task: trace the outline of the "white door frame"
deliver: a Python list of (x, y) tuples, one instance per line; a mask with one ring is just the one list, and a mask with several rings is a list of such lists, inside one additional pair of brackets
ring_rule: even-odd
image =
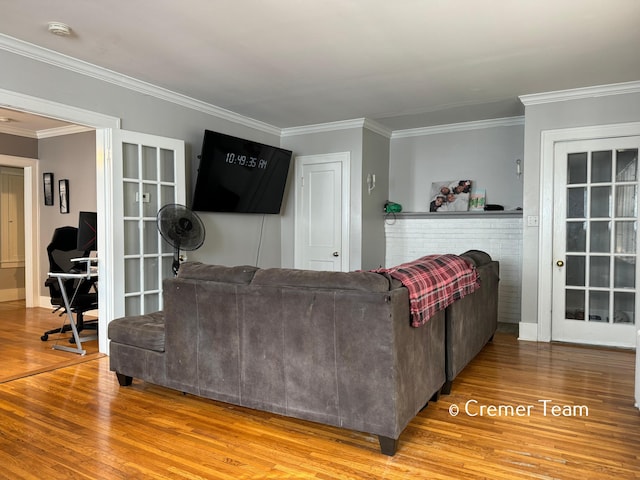
[(38, 197), (38, 185), (39, 171), (37, 159), (4, 155), (0, 154), (0, 165), (21, 168), (24, 174), (24, 217), (25, 237), (24, 241), (25, 249), (25, 303), (28, 308), (37, 306), (39, 295), (38, 291), (39, 279), (38, 271), (39, 261), (39, 250), (32, 238), (39, 238), (39, 231), (38, 202), (36, 201)]
[(334, 162), (340, 162), (342, 166), (341, 170), (342, 180), (342, 230), (341, 271), (349, 271), (350, 233), (350, 216), (351, 212), (350, 203), (350, 160), (351, 156), (350, 152), (337, 152), (337, 153), (297, 156), (294, 164), (295, 180), (294, 184), (295, 188), (294, 229), (294, 268), (299, 268), (302, 263), (302, 236), (299, 218), (302, 199), (301, 194), (302, 180), (301, 175), (303, 164), (314, 164)]
[(538, 293), (538, 312), (537, 341), (551, 342), (552, 285), (553, 253), (554, 167), (554, 157), (555, 143), (567, 141), (599, 139), (640, 135), (640, 122), (625, 123), (571, 128), (543, 131), (541, 135), (541, 155), (540, 178), (541, 189), (539, 210), (540, 214), (539, 242)]
[[(173, 198), (168, 203), (186, 204), (186, 192), (185, 145), (183, 140), (124, 130), (114, 130), (113, 135), (113, 145), (119, 150), (113, 152), (113, 164), (118, 166), (117, 172), (114, 170), (109, 178), (114, 182), (109, 191), (113, 199), (108, 216), (105, 221), (111, 224), (111, 232), (124, 232), (123, 228), (125, 224), (124, 189), (123, 167), (124, 163), (122, 144), (142, 145), (159, 150), (165, 150), (174, 152), (173, 163), (173, 181), (163, 180), (159, 172), (156, 180), (146, 180), (143, 174), (144, 169), (140, 167), (136, 178), (157, 200), (159, 209), (162, 205), (160, 192), (154, 189), (161, 185), (166, 187), (173, 185)], [(122, 236), (113, 235), (110, 252), (111, 256), (108, 266), (112, 279), (123, 279), (123, 281), (111, 284), (111, 290), (115, 298), (124, 299), (117, 303), (112, 303), (112, 318), (118, 318), (122, 316), (132, 314), (125, 309), (125, 304), (127, 297), (127, 277), (125, 264), (128, 258), (134, 257), (140, 261), (140, 268), (144, 267), (144, 259), (149, 260), (153, 257), (158, 259), (158, 274), (162, 272), (162, 257), (173, 256), (163, 252), (159, 245), (157, 252), (147, 253), (141, 244), (139, 252), (132, 255), (126, 256), (125, 242)], [(138, 293), (133, 295), (141, 298), (140, 294), (156, 293), (156, 288), (142, 287)], [(149, 221), (148, 215), (143, 215), (140, 211), (140, 217), (136, 214), (136, 224), (142, 216), (147, 218), (142, 223)], [(154, 228), (159, 242), (163, 242), (160, 234), (155, 228), (155, 211), (154, 215)], [(162, 280), (158, 278), (158, 290), (162, 291)], [(140, 278), (149, 278), (141, 269)], [(135, 314), (151, 313), (143, 308), (142, 311)], [(139, 240), (143, 235), (143, 230), (139, 230)], [(162, 308), (162, 299), (160, 294), (159, 305)]]
[[(100, 245), (99, 260), (100, 278), (99, 301), (99, 330), (106, 333), (108, 319), (112, 318), (115, 299), (113, 293), (114, 279), (108, 266), (113, 264), (113, 252), (111, 236), (106, 232), (113, 232), (112, 218), (113, 192), (112, 186), (113, 156), (113, 140), (112, 129), (120, 129), (120, 119), (118, 118), (54, 102), (40, 98), (0, 89), (0, 106), (58, 119), (81, 125), (88, 126), (96, 129), (96, 170), (98, 229), (98, 241)], [(31, 288), (37, 299), (37, 286), (42, 275), (39, 271), (40, 253), (36, 242), (32, 242), (31, 248), (32, 266), (32, 278), (26, 284), (26, 288)], [(37, 161), (35, 167), (26, 167), (36, 171), (30, 171), (32, 186), (36, 185), (30, 199), (39, 198)], [(30, 242), (33, 237), (40, 239), (37, 213), (32, 219), (30, 235), (25, 236)], [(108, 343), (107, 334), (99, 335), (99, 352), (108, 354)], [(33, 202), (32, 209), (37, 212), (37, 202)], [(29, 252), (26, 247), (25, 256)]]

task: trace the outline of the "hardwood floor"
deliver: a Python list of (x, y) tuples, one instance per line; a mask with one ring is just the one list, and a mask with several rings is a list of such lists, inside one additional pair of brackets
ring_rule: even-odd
[(62, 326), (63, 318), (53, 313), (51, 309), (41, 308), (25, 309), (24, 301), (14, 301), (10, 302), (0, 302), (0, 352), (2, 352), (2, 366), (0, 370), (0, 383), (25, 376), (59, 368), (63, 366), (90, 360), (100, 355), (97, 341), (91, 341), (83, 343), (83, 347), (87, 350), (87, 354), (80, 356), (76, 354), (52, 349), (52, 345), (58, 342), (67, 343), (70, 333), (62, 335), (51, 335), (48, 341), (43, 342), (40, 338), (44, 331)]
[(517, 341), (513, 335), (500, 333), (455, 380), (451, 394), (429, 404), (404, 430), (395, 457), (380, 455), (376, 437), (364, 433), (319, 425), (212, 401), (134, 380), (132, 387), (119, 387), (106, 356), (0, 384), (0, 478), (15, 479), (67, 478), (90, 479), (174, 478), (236, 479), (240, 478), (399, 479), (417, 478), (454, 479), (623, 479), (640, 478), (640, 414), (633, 404), (634, 353), (625, 351)]

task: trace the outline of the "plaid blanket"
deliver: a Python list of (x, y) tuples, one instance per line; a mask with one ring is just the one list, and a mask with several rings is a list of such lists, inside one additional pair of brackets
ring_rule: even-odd
[(444, 309), (455, 301), (475, 291), (480, 285), (476, 268), (461, 257), (449, 254), (443, 255), (431, 255), (387, 269), (383, 268), (371, 271), (378, 273), (385, 273), (402, 282), (409, 292), (411, 319), (411, 325), (416, 328), (423, 325), (438, 311)]

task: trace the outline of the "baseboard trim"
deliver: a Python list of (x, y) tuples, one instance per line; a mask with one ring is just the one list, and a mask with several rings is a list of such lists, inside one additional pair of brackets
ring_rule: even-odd
[(519, 322), (519, 335), (517, 339), (525, 341), (538, 341), (538, 337), (537, 333), (538, 327), (537, 323), (533, 323)]
[(50, 309), (54, 308), (53, 306), (52, 308), (51, 300), (49, 296), (40, 296), (39, 298), (39, 302), (37, 305), (38, 307)]

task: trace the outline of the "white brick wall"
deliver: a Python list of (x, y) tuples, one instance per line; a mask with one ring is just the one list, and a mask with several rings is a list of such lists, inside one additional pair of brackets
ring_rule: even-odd
[(446, 253), (459, 254), (471, 249), (483, 250), (500, 262), (499, 307), (498, 318), (500, 322), (511, 323), (520, 323), (522, 244), (523, 223), (521, 215), (497, 214), (478, 214), (458, 215), (425, 214), (409, 216), (400, 215), (395, 220), (390, 217), (385, 221), (386, 243), (386, 267), (394, 266), (430, 254), (442, 254)]

